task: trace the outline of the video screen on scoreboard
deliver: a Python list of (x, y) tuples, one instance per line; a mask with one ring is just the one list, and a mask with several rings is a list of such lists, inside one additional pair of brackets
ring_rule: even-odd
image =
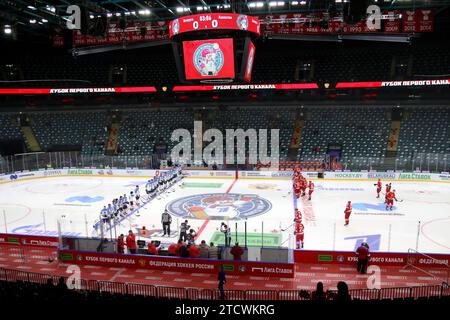
[(250, 82), (251, 80), (254, 61), (255, 56), (256, 48), (251, 40), (249, 43), (249, 44), (247, 52), (247, 55), (245, 63), (244, 79), (246, 82)]
[(183, 42), (183, 54), (186, 80), (211, 79), (218, 79), (235, 78), (235, 72), (234, 55), (233, 38), (226, 38), (224, 39), (216, 39), (189, 41)]

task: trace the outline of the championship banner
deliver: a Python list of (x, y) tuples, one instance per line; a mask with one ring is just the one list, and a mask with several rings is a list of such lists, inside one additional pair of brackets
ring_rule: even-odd
[(174, 86), (172, 90), (174, 92), (199, 91), (219, 91), (242, 90), (296, 90), (319, 89), (318, 85), (315, 83), (298, 83), (296, 84), (257, 84), (235, 85), (209, 85), (187, 86)]
[(403, 27), (402, 31), (406, 33), (407, 32), (434, 32), (434, 16), (433, 11), (429, 10), (405, 10), (403, 13)]
[(64, 94), (81, 94), (104, 93), (152, 93), (157, 92), (156, 87), (106, 87), (104, 88), (0, 88), (0, 94), (7, 95), (35, 95)]
[(187, 41), (183, 42), (183, 50), (185, 74), (187, 80), (204, 79), (234, 78), (235, 74), (234, 65), (234, 57), (233, 38), (228, 38), (226, 39), (215, 39), (191, 41)]

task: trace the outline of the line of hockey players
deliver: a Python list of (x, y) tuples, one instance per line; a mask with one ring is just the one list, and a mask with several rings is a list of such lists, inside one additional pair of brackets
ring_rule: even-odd
[[(389, 183), (385, 185), (385, 190), (384, 197), (385, 195), (384, 203), (386, 204), (386, 208), (387, 212), (388, 210), (392, 211), (393, 209), (394, 201), (402, 202), (404, 200), (398, 200), (396, 197), (396, 192), (397, 191), (392, 188), (392, 183)], [(352, 208), (351, 201), (348, 201), (348, 202), (344, 211), (345, 217), (345, 226), (349, 226), (350, 216), (352, 212)], [(373, 185), (376, 186), (377, 199), (381, 198), (380, 197), (380, 193), (382, 193), (383, 183), (382, 185), (381, 179), (378, 179), (377, 183)]]
[[(392, 189), (392, 184), (390, 183), (385, 185), (385, 198), (386, 210), (391, 210), (392, 212), (393, 208), (394, 200), (402, 202), (396, 198), (396, 190)], [(375, 185), (377, 188), (377, 198), (380, 198), (380, 194), (382, 190), (382, 183), (380, 179), (378, 179), (378, 181)]]
[[(145, 187), (145, 195), (141, 198), (141, 194), (139, 185), (136, 185), (133, 190), (131, 190), (128, 196), (124, 194), (118, 198), (113, 199), (111, 203), (110, 203), (101, 210), (100, 215), (101, 222), (104, 224), (116, 223), (127, 216), (131, 212), (141, 206), (141, 200), (145, 203), (158, 196), (179, 181), (182, 177), (182, 171), (181, 167), (175, 167), (177, 168), (162, 172), (146, 182)], [(94, 228), (98, 227), (97, 223)]]
[[(314, 183), (311, 181), (307, 182), (306, 178), (302, 175), (299, 167), (294, 168), (293, 181), (293, 187), (295, 195), (297, 199), (306, 195), (306, 189), (309, 188), (308, 196), (308, 200), (311, 200), (312, 194), (314, 191)], [(302, 222), (302, 215), (299, 209), (295, 208), (294, 230), (296, 249), (300, 249), (304, 247), (304, 226)]]

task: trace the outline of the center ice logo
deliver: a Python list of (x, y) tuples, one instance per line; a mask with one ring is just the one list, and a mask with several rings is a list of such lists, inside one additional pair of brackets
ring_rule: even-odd
[(218, 43), (206, 43), (199, 46), (195, 51), (193, 57), (193, 62), (195, 67), (199, 73), (203, 76), (215, 76), (219, 73), (222, 68), (224, 64), (224, 54), (220, 48)]
[(252, 194), (236, 194), (214, 193), (203, 194), (184, 197), (170, 202), (166, 207), (169, 212), (176, 216), (186, 218), (218, 220), (226, 220), (230, 219), (235, 220), (244, 219), (267, 213), (272, 207), (271, 202), (256, 195)]

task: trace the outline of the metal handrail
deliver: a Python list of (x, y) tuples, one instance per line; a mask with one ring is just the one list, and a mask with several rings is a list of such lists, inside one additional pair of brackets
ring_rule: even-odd
[[(217, 300), (221, 298), (218, 290), (212, 289), (185, 288), (179, 287), (158, 286), (145, 284), (90, 280), (81, 279), (79, 290), (146, 296), (170, 299), (209, 300)], [(354, 289), (348, 291), (352, 299), (365, 300), (398, 299), (413, 299), (435, 297), (445, 297), (450, 296), (450, 287), (448, 283), (443, 282), (442, 284), (426, 286), (386, 288), (380, 289)], [(249, 299), (256, 300), (310, 300), (313, 292), (306, 290), (225, 290), (225, 296), (227, 300), (245, 300)], [(51, 278), (54, 284), (61, 277), (54, 275), (43, 274), (10, 269), (0, 268), (0, 281), (6, 281), (10, 282), (23, 281), (44, 284)], [(333, 290), (327, 292), (328, 297), (332, 298), (338, 293)], [(66, 283), (68, 277), (62, 277)]]

